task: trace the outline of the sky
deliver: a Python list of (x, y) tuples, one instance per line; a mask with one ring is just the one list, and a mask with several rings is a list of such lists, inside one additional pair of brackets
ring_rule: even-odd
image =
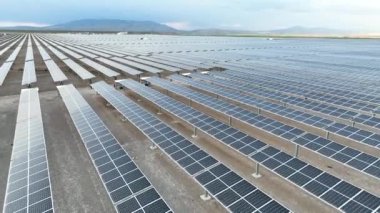
[(43, 26), (61, 23), (81, 19), (113, 19), (136, 20), (149, 20), (166, 24), (178, 29), (187, 30), (206, 28), (217, 28), (243, 30), (269, 30), (286, 28), (296, 26), (317, 27), (368, 32), (380, 32), (380, 0), (160, 0), (156, 1), (152, 0), (51, 0), (1, 0), (0, 15), (0, 26)]

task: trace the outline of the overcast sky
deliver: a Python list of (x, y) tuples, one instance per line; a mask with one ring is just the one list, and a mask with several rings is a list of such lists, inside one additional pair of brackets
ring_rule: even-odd
[(0, 26), (25, 25), (37, 26), (61, 23), (74, 20), (88, 18), (139, 20), (151, 20), (161, 23), (165, 23), (178, 29), (214, 28), (262, 30), (285, 28), (293, 26), (320, 27), (348, 30), (356, 30), (380, 32), (380, 0), (156, 0), (110, 0), (106, 1), (92, 0), (1, 0), (0, 15)]

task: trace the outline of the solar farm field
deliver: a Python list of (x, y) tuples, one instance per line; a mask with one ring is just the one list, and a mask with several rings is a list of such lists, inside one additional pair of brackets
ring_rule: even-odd
[(2, 212), (144, 212), (148, 213), (175, 212), (235, 212), (239, 213), (324, 212), (380, 213), (380, 42), (373, 39), (325, 39), (289, 38), (273, 39), (242, 37), (225, 37), (152, 35), (8, 33), (0, 38), (0, 204)]

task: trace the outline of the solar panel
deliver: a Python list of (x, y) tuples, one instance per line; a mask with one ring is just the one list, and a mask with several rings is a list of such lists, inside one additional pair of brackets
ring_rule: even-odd
[(21, 42), (20, 42), (16, 48), (12, 53), (1, 66), (0, 69), (0, 86), (3, 84), (5, 79), (7, 75), (10, 70), (10, 69), (19, 53), (26, 39), (26, 36), (24, 36), (24, 37)]
[(123, 59), (125, 58), (112, 57), (111, 59), (122, 63), (136, 68), (139, 69), (152, 73), (160, 73), (164, 71), (164, 70), (159, 69), (154, 67), (149, 66), (139, 63), (134, 62), (129, 60)]
[(31, 39), (30, 34), (28, 37), (27, 49), (25, 61), (29, 61), (34, 60), (33, 53), (33, 51)]
[(86, 58), (82, 58), (84, 59), (80, 59), (80, 61), (87, 65), (92, 67), (93, 68), (106, 76), (111, 77), (115, 77), (120, 75), (120, 74), (100, 64), (95, 62), (90, 59)]
[(132, 75), (140, 75), (142, 72), (139, 71), (130, 67), (124, 65), (113, 61), (108, 59), (102, 58), (97, 58), (95, 59), (101, 62), (110, 66), (115, 67), (115, 68), (120, 70), (127, 74)]
[[(269, 112), (294, 120), (294, 122), (299, 122), (310, 126), (316, 129), (324, 130), (325, 134), (329, 132), (344, 138), (349, 139), (355, 142), (363, 143), (371, 147), (380, 147), (380, 135), (354, 127), (339, 123), (326, 119), (320, 117), (316, 115), (312, 115), (298, 110), (291, 109), (287, 107), (282, 106), (278, 104), (266, 102), (261, 102), (261, 104), (257, 106)], [(265, 100), (266, 98), (270, 99), (274, 99), (275, 102), (282, 102), (285, 97), (282, 95), (276, 95), (280, 97), (274, 97), (275, 93), (272, 91), (264, 91), (260, 88), (257, 88), (251, 84), (237, 83), (228, 79), (224, 78), (215, 78), (208, 76), (196, 74), (192, 74), (193, 77), (202, 79), (230, 89), (237, 90), (238, 92), (243, 91), (248, 94)], [(212, 74), (218, 77), (223, 76), (220, 74)], [(326, 111), (326, 108), (322, 109)], [(337, 138), (338, 141), (341, 138)], [(228, 93), (233, 93), (232, 91)], [(285, 99), (288, 97), (287, 95)]]
[(6, 61), (7, 62), (14, 62), (16, 59), (21, 49), (24, 44), (27, 37), (25, 36), (23, 40), (19, 44), (16, 48), (8, 58)]
[(70, 46), (66, 44), (59, 42), (55, 42), (65, 46), (66, 48), (76, 52), (80, 54), (90, 58), (95, 58), (99, 56), (95, 56), (97, 55), (91, 53), (77, 48), (72, 46)]
[(38, 49), (47, 68), (51, 75), (54, 82), (62, 82), (66, 80), (67, 80), (67, 78), (60, 68), (57, 65), (51, 58), (44, 48), (34, 36), (33, 37), (35, 44), (36, 42), (37, 49)]
[[(276, 212), (290, 212), (284, 207), (231, 170), (172, 129), (154, 116), (104, 82), (98, 82), (91, 85), (95, 90), (113, 106), (128, 120), (142, 132), (165, 153), (192, 177), (207, 191), (227, 209), (232, 212), (242, 212), (245, 208), (251, 212), (264, 212), (269, 209), (271, 209)], [(264, 201), (257, 204), (257, 200)]]
[(19, 38), (10, 44), (6, 47), (4, 49), (0, 50), (0, 57), (2, 55), (12, 47), (23, 38), (21, 37)]
[(44, 61), (51, 75), (54, 82), (61, 82), (67, 80), (67, 78), (66, 76), (58, 66), (53, 60), (48, 60)]
[[(306, 187), (315, 177), (321, 175), (320, 183), (329, 186), (323, 177), (326, 176), (335, 180), (357, 189), (358, 192), (364, 191), (344, 181), (318, 169), (310, 165), (275, 148), (268, 146), (262, 142), (245, 134), (202, 113), (188, 106), (158, 92), (150, 88), (131, 80), (121, 80), (118, 83), (151, 101), (161, 108), (171, 113), (195, 127), (244, 155), (260, 163), (270, 170), (309, 192), (315, 189), (312, 187)], [(345, 202), (338, 204), (334, 203), (334, 201), (319, 195), (314, 195), (339, 209), (344, 207)], [(314, 177), (309, 177), (299, 169), (306, 168), (320, 172)], [(357, 192), (348, 196), (349, 195), (345, 195), (346, 201), (360, 195)], [(373, 209), (371, 206), (364, 206), (369, 210), (374, 211), (380, 204), (379, 202)], [(326, 187), (325, 192), (333, 191), (332, 184), (330, 187)], [(288, 170), (283, 174), (280, 168), (284, 166)], [(148, 78), (153, 82), (159, 82), (158, 78)], [(374, 200), (380, 201), (380, 199), (373, 195), (371, 195)], [(213, 98), (209, 97), (209, 100)]]
[(61, 60), (67, 59), (68, 57), (49, 44), (39, 38), (38, 38), (40, 42), (44, 45), (55, 55)]
[[(324, 113), (319, 115), (323, 116), (324, 114), (340, 118), (341, 119), (345, 119), (350, 120), (358, 114), (355, 112), (345, 110), (310, 100), (306, 100), (303, 96), (303, 94), (299, 88), (290, 86), (289, 84), (285, 84), (284, 82), (276, 81), (272, 79), (267, 79), (262, 76), (253, 74), (247, 75), (245, 72), (235, 71), (226, 71), (222, 73), (218, 74), (219, 75), (227, 77), (232, 80), (241, 81), (251, 83), (259, 84), (263, 87), (270, 86), (271, 89), (282, 93), (290, 96), (281, 100), (291, 106), (295, 106), (300, 107), (303, 109), (307, 109), (311, 112), (316, 111), (320, 107), (325, 110), (318, 110), (318, 112), (322, 112)], [(330, 109), (327, 112), (326, 109)]]
[(149, 65), (155, 67), (165, 70), (169, 71), (174, 72), (180, 71), (180, 69), (170, 66), (154, 62), (135, 57), (127, 56), (126, 58), (130, 60), (131, 60), (141, 63)]
[(153, 57), (160, 58), (160, 59), (172, 61), (176, 61), (180, 63), (187, 64), (195, 66), (199, 68), (208, 69), (212, 68), (215, 66), (206, 65), (208, 64), (203, 64), (199, 61), (190, 60), (186, 58), (185, 57), (187, 56), (178, 57), (180, 56), (163, 55), (159, 55), (155, 54), (151, 56)]
[(37, 81), (36, 77), (34, 61), (32, 44), (30, 35), (29, 34), (28, 39), (27, 49), (25, 61), (23, 74), (22, 81), (22, 85), (28, 85)]
[(0, 50), (0, 56), (5, 52), (12, 46), (15, 44), (16, 44), (17, 40), (18, 40), (22, 37), (18, 35), (15, 36), (10, 39), (6, 41), (1, 44), (0, 43), (0, 47), (7, 46), (4, 49)]
[(113, 47), (104, 47), (103, 45), (99, 46), (86, 46), (88, 45), (84, 46), (86, 49), (90, 49), (99, 53), (98, 55), (109, 58), (110, 57), (115, 56), (119, 57), (123, 57), (129, 54), (124, 53), (124, 52), (113, 49), (111, 48)]
[(35, 70), (34, 60), (31, 61), (29, 61), (25, 62), (23, 76), (22, 81), (22, 85), (26, 85), (37, 82)]
[(51, 59), (49, 55), (45, 50), (34, 36), (33, 37), (35, 44), (36, 42), (37, 49), (38, 49), (41, 56), (44, 61)]
[(4, 213), (17, 212), (53, 212), (53, 201), (51, 189), (51, 185), (44, 133), (37, 87), (32, 89), (22, 89), (21, 92), (13, 145), (11, 160), (8, 177), (7, 186), (3, 211)]
[[(378, 99), (372, 96), (364, 94), (358, 94), (357, 92), (347, 91), (342, 90), (337, 87), (326, 87), (324, 84), (328, 79), (323, 83), (316, 84), (315, 81), (311, 81), (305, 78), (302, 82), (296, 82), (295, 79), (288, 76), (281, 76), (280, 78), (276, 77), (272, 79), (272, 75), (268, 73), (264, 74), (262, 69), (255, 69), (255, 73), (249, 73), (255, 75), (259, 74), (263, 78), (270, 81), (274, 82), (279, 83), (276, 88), (280, 85), (285, 86), (293, 93), (302, 95), (302, 96), (314, 101), (327, 104), (330, 106), (334, 106), (349, 110), (355, 111), (359, 113), (366, 113), (372, 115), (371, 111), (376, 110), (378, 103)], [(247, 74), (247, 69), (243, 69), (238, 71), (241, 72)], [(283, 67), (282, 71), (285, 71), (286, 67)], [(318, 81), (318, 77), (313, 78)], [(309, 88), (313, 88), (312, 90)]]
[(187, 70), (193, 70), (197, 69), (197, 67), (183, 64), (170, 61), (167, 61), (163, 60), (150, 57), (146, 56), (139, 56), (139, 58), (145, 59), (151, 61), (163, 64), (166, 64), (171, 66), (176, 67)]
[(75, 88), (73, 85), (56, 86), (57, 87), (64, 102), (88, 152), (97, 171), (117, 212), (165, 212), (171, 212), (170, 208), (158, 193), (150, 182), (119, 143), (95, 112)]
[(66, 48), (59, 45), (56, 45), (54, 46), (61, 50), (68, 55), (76, 59), (80, 59), (84, 57)]
[[(59, 51), (47, 43), (41, 40), (40, 41), (44, 44), (59, 58), (74, 72), (82, 79), (85, 80), (91, 79), (96, 77), (91, 73), (72, 60), (68, 58)], [(70, 54), (75, 54), (75, 56), (79, 54), (73, 53), (73, 52), (68, 50), (69, 53), (70, 51)], [(52, 68), (56, 71), (57, 71), (56, 67)], [(51, 64), (53, 63), (48, 64), (50, 65), (55, 66)]]
[(109, 58), (112, 56), (103, 52), (92, 49), (91, 48), (86, 46), (82, 46), (76, 45), (75, 47), (79, 49), (83, 50), (87, 52), (93, 53), (93, 54), (97, 55), (98, 58), (99, 56), (102, 57)]
[(159, 55), (153, 55), (149, 57), (162, 61), (163, 63), (167, 61), (172, 62), (173, 62), (186, 65), (187, 66), (192, 66), (190, 67), (195, 66), (197, 68), (206, 68), (206, 69), (210, 67), (208, 66), (203, 65), (199, 64), (196, 64), (196, 65), (192, 63), (187, 62), (183, 62), (183, 61), (171, 58), (163, 57)]
[(84, 80), (89, 79), (95, 78), (95, 76), (91, 73), (72, 60), (70, 59), (64, 59), (63, 62), (74, 72), (82, 79)]
[[(380, 178), (380, 167), (377, 166), (380, 162), (379, 158), (367, 154), (332, 141), (309, 133), (305, 133), (301, 130), (283, 124), (275, 120), (244, 110), (239, 107), (226, 103), (220, 103), (221, 101), (211, 97), (199, 94), (196, 96), (192, 96), (193, 99), (199, 101), (205, 105), (213, 108), (217, 107), (218, 110), (245, 122), (252, 126), (279, 137), (286, 141), (297, 144), (312, 151), (320, 154), (332, 160), (337, 161), (359, 171), (363, 172), (372, 177), (376, 178)], [(197, 88), (201, 88), (211, 93), (215, 93), (221, 96), (226, 96), (236, 98), (238, 101), (244, 99), (244, 95), (225, 92), (219, 88), (215, 89), (211, 86), (200, 82), (193, 81), (189, 78), (177, 76), (170, 76), (169, 78), (195, 86)], [(359, 154), (369, 156), (374, 159), (373, 162), (367, 162), (357, 158), (356, 156), (350, 156), (342, 151), (348, 149), (353, 150)], [(187, 94), (188, 97), (191, 94)]]

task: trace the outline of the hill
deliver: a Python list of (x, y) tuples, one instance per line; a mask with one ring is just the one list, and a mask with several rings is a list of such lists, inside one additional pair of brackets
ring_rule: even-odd
[[(119, 19), (83, 19), (45, 27), (32, 27), (26, 26), (8, 27), (0, 28), (0, 30), (7, 31), (22, 31), (29, 32), (27, 31), (54, 32), (99, 32), (112, 33), (117, 32), (140, 33), (167, 34), (189, 35), (200, 36), (261, 36), (265, 37), (269, 36), (278, 37), (296, 36), (311, 37), (375, 37), (365, 32), (357, 32), (323, 28), (313, 28), (298, 26), (287, 28), (274, 30), (262, 31), (236, 30), (211, 28), (209, 29), (183, 30), (178, 30), (166, 25), (151, 21), (117, 20)], [(378, 32), (375, 36), (379, 36)]]
[(83, 20), (79, 20), (61, 24), (46, 27), (47, 30), (72, 31), (95, 31), (110, 32), (125, 32), (123, 31), (132, 32), (144, 32), (167, 33), (174, 33), (178, 31), (166, 25), (161, 24), (151, 21), (142, 21), (124, 20), (102, 19), (85, 19)]
[(43, 27), (25, 27), (21, 26), (13, 27), (0, 28), (0, 29), (5, 30), (30, 31), (73, 31), (96, 32), (121, 32), (144, 33), (166, 33), (170, 34), (179, 32), (177, 30), (166, 25), (157, 23), (152, 21), (138, 21), (128, 20), (106, 19), (83, 19), (60, 24)]

